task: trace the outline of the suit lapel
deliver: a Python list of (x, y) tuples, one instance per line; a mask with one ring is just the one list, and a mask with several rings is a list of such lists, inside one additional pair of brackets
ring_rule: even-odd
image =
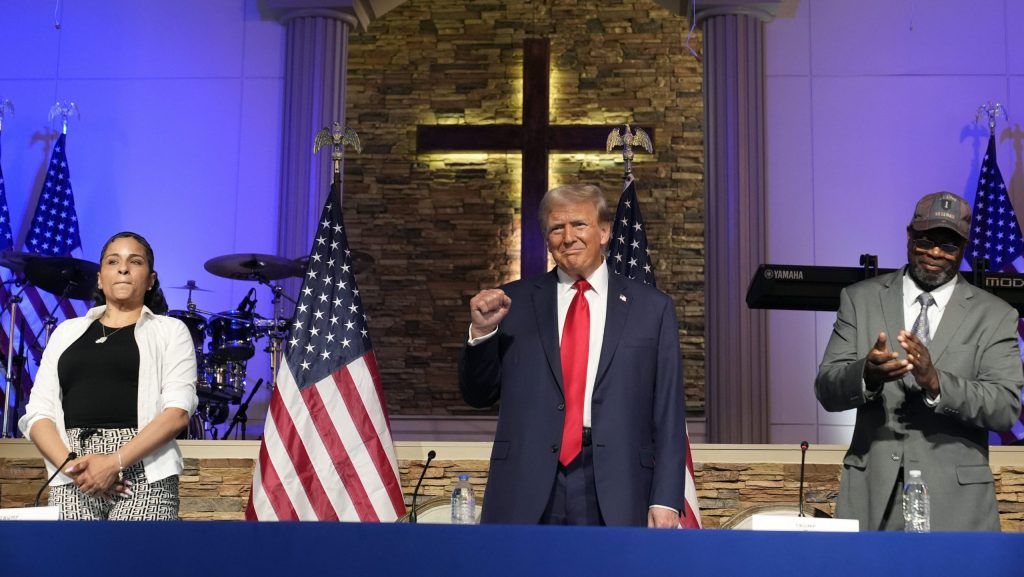
[(536, 280), (533, 296), (533, 302), (535, 317), (538, 324), (538, 333), (546, 358), (559, 390), (564, 393), (564, 388), (560, 355), (558, 327), (557, 290), (557, 275), (554, 270)]
[(601, 385), (602, 378), (608, 369), (621, 340), (621, 336), (625, 331), (632, 299), (629, 293), (629, 281), (620, 275), (609, 271), (606, 317), (600, 358), (594, 386), (595, 390)]
[[(904, 316), (903, 297), (902, 289), (904, 268), (891, 274), (885, 282), (885, 288), (880, 295), (888, 346), (890, 351), (901, 351), (902, 349), (897, 342), (896, 338), (899, 332), (904, 329), (905, 320)], [(871, 341), (873, 344), (878, 335), (872, 335)]]
[(937, 363), (941, 355), (947, 347), (958, 328), (962, 326), (967, 315), (973, 295), (973, 289), (964, 278), (959, 277), (950, 300), (947, 305), (934, 337), (928, 347), (933, 365)]

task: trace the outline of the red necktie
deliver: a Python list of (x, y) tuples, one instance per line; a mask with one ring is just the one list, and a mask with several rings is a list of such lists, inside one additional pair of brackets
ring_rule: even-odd
[(566, 467), (580, 452), (582, 447), (583, 416), (587, 374), (588, 354), (590, 335), (590, 312), (585, 292), (591, 288), (587, 280), (578, 280), (573, 285), (577, 291), (569, 307), (564, 324), (560, 349), (565, 397), (565, 414), (559, 462)]

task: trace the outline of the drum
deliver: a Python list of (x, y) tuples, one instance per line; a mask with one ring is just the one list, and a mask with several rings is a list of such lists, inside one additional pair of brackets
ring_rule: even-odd
[(207, 319), (203, 316), (195, 312), (186, 310), (169, 310), (166, 315), (182, 321), (188, 329), (192, 338), (197, 353), (202, 354), (207, 328)]
[(254, 325), (252, 314), (237, 311), (228, 311), (214, 316), (209, 322), (208, 331), (212, 338), (210, 349), (210, 356), (216, 361), (224, 362), (231, 361), (244, 361), (253, 357), (255, 353), (253, 338)]
[(244, 395), (246, 383), (246, 363), (242, 361), (233, 361), (225, 362), (211, 361), (206, 363), (203, 377), (199, 380), (204, 384), (197, 388), (201, 397), (206, 397), (223, 403), (240, 404)]

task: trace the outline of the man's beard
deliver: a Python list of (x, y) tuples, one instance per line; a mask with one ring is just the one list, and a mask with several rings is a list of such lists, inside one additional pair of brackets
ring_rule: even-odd
[(957, 273), (956, 269), (951, 267), (938, 271), (929, 271), (925, 270), (916, 262), (909, 262), (909, 272), (912, 279), (923, 289), (930, 291), (948, 282), (954, 278)]

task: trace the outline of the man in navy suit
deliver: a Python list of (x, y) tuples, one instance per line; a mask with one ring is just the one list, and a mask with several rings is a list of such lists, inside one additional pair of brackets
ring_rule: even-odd
[(467, 404), (483, 408), (501, 402), (482, 516), (484, 523), (618, 525), (677, 527), (684, 504), (686, 434), (683, 384), (677, 320), (672, 299), (658, 290), (609, 272), (603, 251), (610, 237), (610, 213), (600, 189), (587, 185), (567, 185), (550, 190), (541, 202), (540, 218), (556, 268), (549, 273), (478, 293), (470, 301), (471, 322), (469, 339), (461, 354), (459, 368), (460, 388)]

